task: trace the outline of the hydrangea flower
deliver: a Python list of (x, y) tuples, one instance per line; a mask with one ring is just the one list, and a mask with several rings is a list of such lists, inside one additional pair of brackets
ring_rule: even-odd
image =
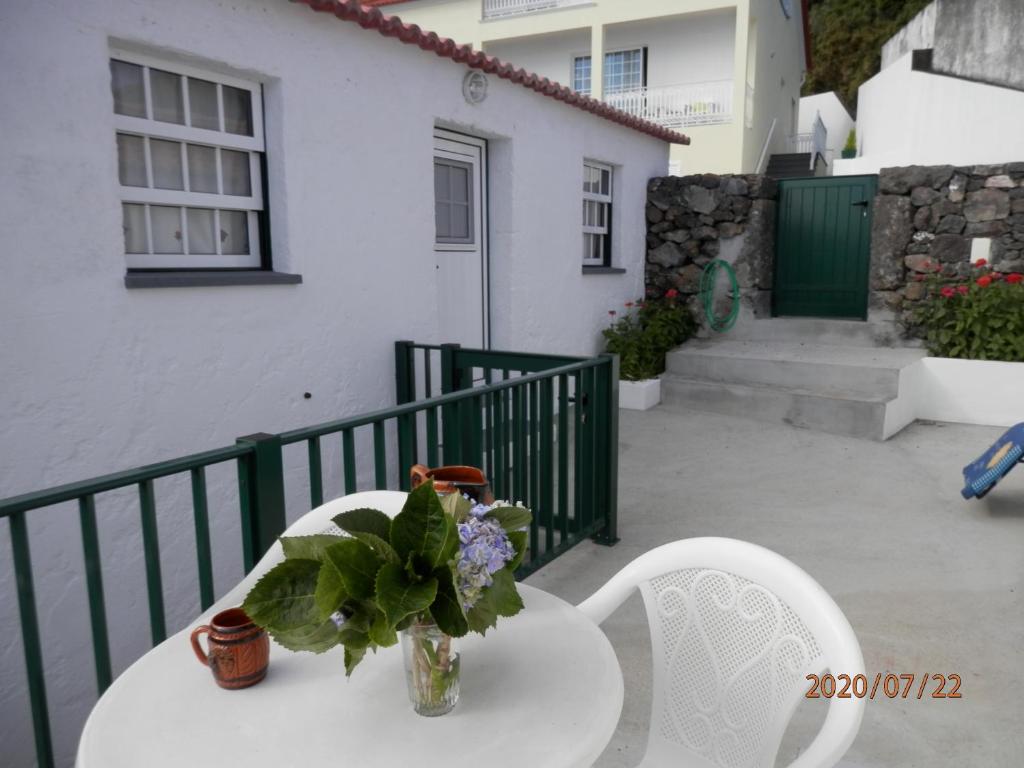
[(474, 504), (464, 521), (458, 524), (460, 548), (456, 566), (457, 587), (462, 599), (464, 609), (468, 611), (476, 604), (485, 589), (493, 584), (493, 574), (505, 567), (515, 556), (515, 550), (506, 533), (498, 522), (485, 516), (492, 509), (490, 505)]

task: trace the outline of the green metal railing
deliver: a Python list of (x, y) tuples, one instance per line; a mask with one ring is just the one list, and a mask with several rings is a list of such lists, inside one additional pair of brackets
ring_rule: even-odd
[[(134, 486), (138, 493), (152, 645), (162, 642), (167, 636), (153, 480), (186, 473), (190, 475), (200, 603), (204, 611), (215, 601), (205, 470), (211, 466), (236, 461), (244, 569), (247, 573), (286, 527), (283, 448), (306, 443), (311, 507), (324, 503), (322, 440), (339, 439), (344, 493), (357, 492), (357, 430), (372, 432), (373, 487), (384, 490), (393, 476), (406, 489), (411, 464), (469, 464), (484, 468), (498, 497), (524, 502), (534, 510), (527, 555), (516, 575), (521, 579), (588, 537), (605, 544), (617, 542), (617, 407), (618, 361), (616, 357), (576, 358), (487, 351), (399, 342), (395, 343), (397, 407), (277, 434), (258, 433), (237, 439), (235, 445), (1, 500), (0, 518), (8, 517), (38, 766), (52, 768), (54, 761), (26, 514), (71, 500), (78, 503), (97, 688), (100, 696), (112, 682), (112, 674), (95, 500), (98, 494)], [(389, 441), (397, 458), (396, 474), (388, 472)], [(439, 377), (440, 394), (432, 392)], [(417, 351), (423, 364), (417, 369)]]

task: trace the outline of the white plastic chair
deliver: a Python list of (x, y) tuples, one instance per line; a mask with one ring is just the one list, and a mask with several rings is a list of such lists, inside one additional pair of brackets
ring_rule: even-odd
[[(648, 744), (641, 768), (664, 766), (702, 768), (772, 768), (787, 724), (810, 686), (807, 674), (863, 675), (863, 657), (854, 632), (836, 603), (812, 577), (786, 558), (757, 545), (725, 538), (693, 538), (661, 546), (635, 559), (578, 607), (599, 625), (638, 587), (643, 598), (650, 627), (653, 663), (653, 697)], [(789, 768), (830, 768), (843, 756), (858, 732), (864, 709), (863, 698), (832, 698), (821, 731)]]
[[(408, 493), (395, 491), (368, 491), (345, 495), (312, 509), (288, 527), (283, 536), (305, 536), (328, 532), (342, 533), (332, 522), (332, 518), (342, 512), (366, 507), (380, 510), (390, 517), (397, 516), (404, 504)], [(205, 620), (222, 610), (241, 604), (251, 588), (261, 577), (284, 559), (283, 548), (278, 540), (274, 543), (241, 582), (200, 616), (197, 621)]]

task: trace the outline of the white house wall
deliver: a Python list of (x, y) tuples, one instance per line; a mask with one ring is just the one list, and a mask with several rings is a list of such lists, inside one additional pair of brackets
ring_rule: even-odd
[(834, 174), (877, 173), (880, 168), (893, 166), (946, 164), (963, 165), (998, 163), (1024, 159), (1024, 133), (1016, 128), (1024, 122), (1024, 92), (911, 70), (911, 57), (908, 53), (862, 85), (859, 89), (857, 131), (858, 158), (834, 161)]
[(827, 160), (830, 165), (834, 158), (839, 158), (850, 130), (854, 128), (854, 121), (833, 91), (801, 97), (798, 133), (812, 133), (816, 115), (820, 115), (827, 132)]
[[(84, 0), (72, 4), (21, 3), (0, 10), (0, 169), (0, 229), (4, 234), (0, 288), (0, 497), (232, 443), (240, 434), (291, 429), (393, 404), (393, 342), (398, 338), (438, 343), (433, 252), (432, 132), (437, 123), (490, 139), (492, 320), (494, 347), (586, 355), (598, 351), (607, 312), (643, 290), (645, 183), (667, 166), (666, 144), (491, 76), (488, 99), (477, 107), (465, 103), (460, 89), (466, 67), (287, 2), (112, 2)], [(273, 257), (276, 270), (302, 274), (302, 285), (126, 290), (109, 59), (112, 40), (164, 57), (264, 82)], [(70, 765), (80, 726), (95, 696), (79, 532), (73, 505), (28, 515), (59, 765)], [(115, 673), (149, 645), (136, 493), (131, 489), (97, 498)], [(187, 478), (156, 483), (169, 631), (199, 614)], [(32, 741), (10, 557), (0, 561), (0, 700), (5, 704), (0, 744), (5, 767), (32, 764)], [(615, 164), (614, 257), (622, 275), (581, 275), (580, 201), (584, 157)], [(236, 477), (228, 464), (209, 474), (216, 591), (220, 595), (241, 577)], [(303, 449), (287, 452), (289, 520), (309, 507)], [(328, 497), (341, 493), (337, 446), (325, 440), (325, 484)]]

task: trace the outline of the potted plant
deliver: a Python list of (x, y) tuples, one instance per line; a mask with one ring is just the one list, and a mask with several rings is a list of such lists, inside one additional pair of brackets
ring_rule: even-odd
[(844, 159), (848, 159), (855, 158), (857, 154), (856, 134), (854, 129), (851, 129), (847, 137), (846, 142), (841, 152), (841, 157)]
[(606, 342), (606, 351), (620, 356), (620, 371), (619, 404), (623, 409), (646, 410), (660, 403), (660, 374), (665, 371), (665, 354), (695, 334), (697, 325), (689, 308), (679, 300), (677, 289), (669, 289), (663, 297), (625, 303), (626, 312), (620, 316), (616, 310), (608, 311), (614, 323), (602, 332)]

